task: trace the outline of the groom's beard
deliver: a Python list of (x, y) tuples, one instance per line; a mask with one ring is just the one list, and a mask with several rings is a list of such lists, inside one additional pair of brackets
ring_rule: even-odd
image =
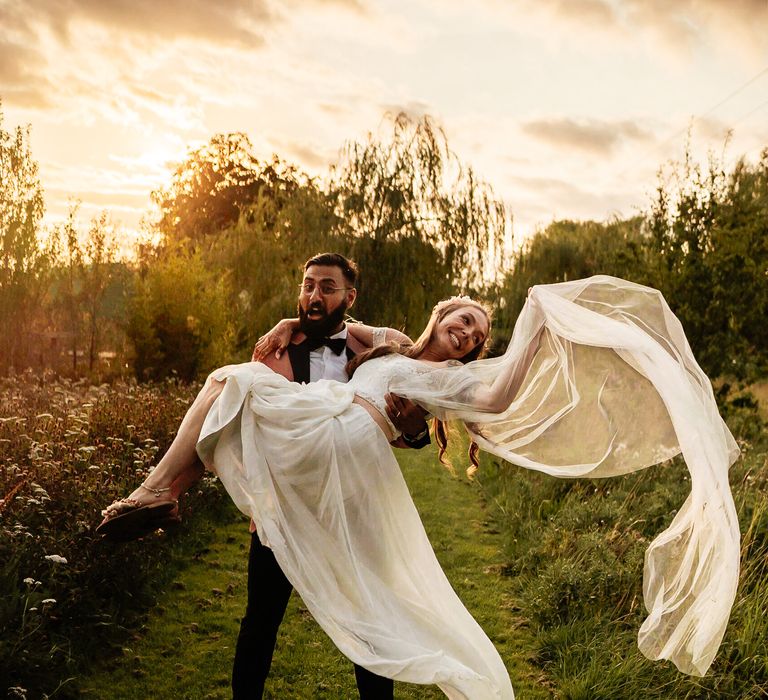
[[(299, 323), (300, 330), (310, 337), (325, 337), (337, 332), (337, 329), (344, 320), (348, 306), (344, 301), (340, 305), (329, 314), (320, 303), (314, 303), (305, 311), (299, 303), (298, 307)], [(311, 310), (321, 311), (322, 315), (320, 318), (310, 319), (306, 313)]]

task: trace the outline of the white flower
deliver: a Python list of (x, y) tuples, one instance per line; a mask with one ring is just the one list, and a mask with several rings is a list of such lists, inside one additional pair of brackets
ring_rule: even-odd
[(57, 554), (50, 555), (45, 555), (44, 558), (54, 563), (61, 564), (67, 564), (68, 562), (66, 558), (61, 556)]
[(57, 602), (56, 599), (50, 598), (49, 598), (42, 600), (42, 602), (43, 605), (50, 604), (54, 604)]
[(25, 584), (31, 586), (35, 584), (35, 579), (31, 577), (26, 577), (23, 581)]

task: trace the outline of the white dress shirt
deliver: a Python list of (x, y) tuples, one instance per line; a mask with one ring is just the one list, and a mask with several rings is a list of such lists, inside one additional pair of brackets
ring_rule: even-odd
[[(311, 383), (320, 379), (327, 379), (334, 380), (346, 383), (349, 379), (345, 370), (345, 367), (348, 360), (346, 352), (342, 350), (341, 354), (337, 355), (331, 349), (326, 346), (322, 346), (309, 352), (310, 371), (309, 374)], [(346, 339), (348, 333), (346, 323), (342, 330), (328, 337), (332, 339), (339, 338)]]

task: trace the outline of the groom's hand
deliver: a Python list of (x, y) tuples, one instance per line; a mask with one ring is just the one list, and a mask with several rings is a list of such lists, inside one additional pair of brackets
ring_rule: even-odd
[(394, 394), (389, 393), (385, 395), (385, 399), (387, 406), (387, 413), (394, 426), (402, 433), (409, 436), (416, 436), (421, 434), (428, 428), (425, 419), (426, 411), (421, 407), (408, 399)]

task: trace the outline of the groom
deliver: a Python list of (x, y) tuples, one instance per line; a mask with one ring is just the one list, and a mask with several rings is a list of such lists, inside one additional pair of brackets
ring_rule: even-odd
[[(350, 357), (368, 348), (348, 335), (344, 319), (356, 296), (357, 265), (352, 261), (336, 253), (322, 253), (306, 261), (298, 301), (299, 331), (294, 334), (286, 352), (279, 356), (275, 353), (260, 361), (291, 381), (306, 382), (327, 379), (347, 382), (345, 366)], [(238, 638), (233, 669), (232, 686), (234, 700), (261, 698), (270, 667), (279, 626), (284, 615), (292, 589), (270, 549), (261, 544), (251, 524), (252, 536), (248, 567), (248, 599)], [(429, 436), (422, 409), (411, 402), (397, 397), (387, 397), (389, 418), (403, 434), (396, 446), (419, 448), (429, 443)], [(361, 700), (393, 700), (393, 681), (355, 665), (355, 675)], [(388, 328), (386, 340), (408, 341), (407, 336)]]

